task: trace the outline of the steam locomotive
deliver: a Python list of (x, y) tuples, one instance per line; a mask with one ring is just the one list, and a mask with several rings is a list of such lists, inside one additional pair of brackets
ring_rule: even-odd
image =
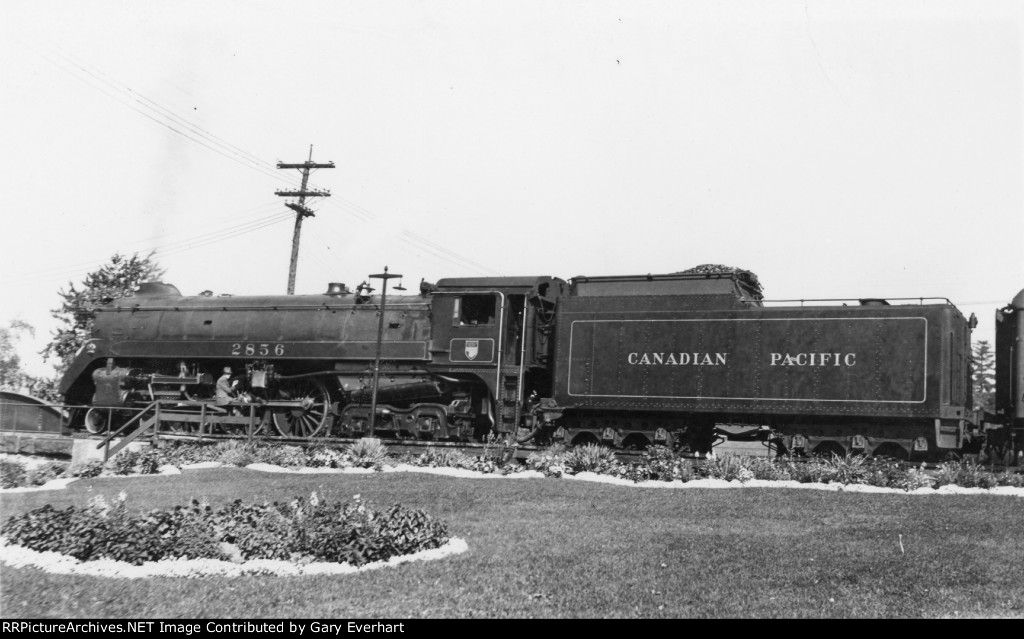
[[(969, 338), (975, 323), (945, 299), (767, 302), (754, 272), (708, 265), (675, 274), (559, 278), (547, 276), (443, 279), (432, 285), (422, 281), (418, 295), (375, 295), (373, 289), (332, 284), (322, 295), (185, 297), (172, 285), (152, 282), (98, 310), (92, 334), (67, 371), (60, 388), (73, 412), (72, 426), (100, 433), (139, 411), (152, 411), (158, 428), (174, 431), (232, 432), (293, 439), (373, 436), (415, 440), (470, 442), (498, 435), (536, 442), (599, 443), (628, 450), (659, 444), (704, 455), (722, 438), (766, 440), (780, 453), (861, 453), (916, 460), (973, 452), (987, 429), (999, 432), (1011, 449), (1024, 438), (1021, 388), (1022, 292), (999, 316), (997, 416), (973, 412)], [(215, 377), (231, 374), (232, 398), (217, 398)]]

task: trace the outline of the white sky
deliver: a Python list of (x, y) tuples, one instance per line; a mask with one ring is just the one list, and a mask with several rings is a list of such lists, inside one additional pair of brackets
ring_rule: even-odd
[(756, 271), (771, 299), (943, 296), (981, 320), (975, 338), (992, 339), (994, 312), (1024, 287), (1022, 2), (501, 1), (227, 1), (6, 0), (0, 29), (0, 185), (3, 191), (0, 324), (19, 318), (36, 326), (37, 338), (23, 342), (23, 357), (33, 373), (48, 371), (33, 354), (48, 342), (58, 289), (107, 261), (113, 253), (158, 251), (157, 258), (182, 293), (284, 294), (294, 217), (274, 190), (298, 188), (300, 173), (275, 169), (277, 161), (332, 160), (338, 168), (314, 173), (312, 184), (333, 193), (311, 203), (319, 214), (304, 221), (296, 293), (320, 293), (331, 280), (355, 284), (388, 265), (414, 291), (420, 279), (480, 275), (586, 275), (672, 272), (709, 262)]

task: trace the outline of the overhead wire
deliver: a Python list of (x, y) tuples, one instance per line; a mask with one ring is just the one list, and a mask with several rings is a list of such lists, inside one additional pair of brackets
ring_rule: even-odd
[(431, 241), (420, 235), (407, 230), (403, 230), (400, 235), (400, 239), (408, 244), (417, 245), (422, 245), (422, 248), (431, 252), (448, 261), (456, 260), (452, 263), (455, 263), (471, 267), (475, 272), (494, 274), (493, 270), (476, 262), (463, 257), (444, 247)]
[[(293, 183), (276, 169), (253, 154), (209, 132), (188, 120), (177, 115), (170, 109), (138, 91), (107, 78), (102, 71), (78, 61), (58, 49), (52, 56), (33, 50), (37, 55), (84, 83), (174, 134), (245, 167), (256, 171), (276, 184)], [(409, 231), (403, 231), (406, 243), (422, 242), (421, 250), (437, 259), (479, 273), (493, 273), (492, 270)], [(377, 215), (366, 208), (341, 197), (326, 198), (326, 206), (338, 209), (360, 221), (367, 222), (377, 220)], [(307, 188), (324, 190), (314, 184), (308, 184)], [(329, 220), (328, 225), (335, 226)]]
[[(249, 220), (245, 222), (199, 235), (139, 250), (115, 251), (123, 255), (146, 253), (152, 252), (160, 256), (167, 256), (235, 237), (290, 219), (292, 215), (285, 210), (254, 220)], [(78, 273), (83, 276), (109, 260), (110, 254), (85, 261), (81, 261), (71, 265), (62, 265), (41, 269), (36, 269), (19, 278), (18, 283), (32, 283), (67, 277), (67, 272)]]
[(191, 239), (177, 242), (175, 247), (153, 249), (157, 256), (167, 256), (214, 244), (227, 239), (232, 239), (285, 221), (289, 221), (293, 218), (288, 212), (282, 212), (249, 223), (228, 231), (216, 234), (212, 234), (204, 239), (198, 240)]

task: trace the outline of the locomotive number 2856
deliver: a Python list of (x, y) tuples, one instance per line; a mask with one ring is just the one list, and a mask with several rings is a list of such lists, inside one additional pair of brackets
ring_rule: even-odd
[(231, 354), (235, 356), (267, 356), (271, 355), (280, 356), (284, 355), (285, 351), (284, 344), (276, 344), (262, 343), (258, 344), (252, 343), (234, 343), (232, 346)]

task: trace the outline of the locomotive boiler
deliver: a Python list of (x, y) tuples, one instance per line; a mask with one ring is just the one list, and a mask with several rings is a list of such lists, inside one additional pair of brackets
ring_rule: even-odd
[[(184, 432), (208, 421), (227, 432), (247, 424), (263, 435), (291, 438), (378, 436), (437, 441), (477, 441), (496, 433), (533, 441), (598, 442), (623, 449), (662, 444), (704, 455), (722, 437), (767, 439), (778, 452), (862, 453), (928, 460), (971, 451), (979, 419), (971, 409), (970, 334), (974, 324), (946, 300), (838, 300), (773, 303), (764, 300), (755, 274), (738, 269), (701, 267), (673, 274), (560, 278), (548, 276), (443, 279), (413, 295), (388, 296), (382, 312), (382, 297), (333, 285), (323, 295), (184, 297), (172, 285), (145, 283), (134, 296), (112, 302), (97, 313), (94, 330), (64, 377), (61, 390), (76, 409), (74, 425), (98, 432), (135, 411), (156, 405), (167, 428)], [(228, 367), (238, 385), (238, 399), (218, 406), (212, 381)], [(379, 340), (378, 376), (373, 374)]]

